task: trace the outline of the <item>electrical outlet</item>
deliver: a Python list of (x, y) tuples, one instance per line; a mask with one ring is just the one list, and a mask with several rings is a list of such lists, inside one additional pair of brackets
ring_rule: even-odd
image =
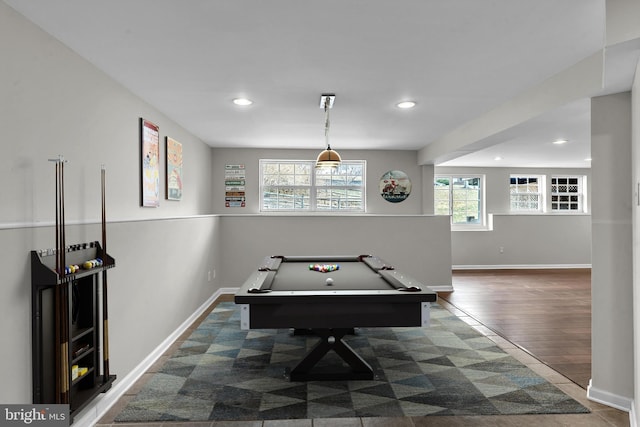
[(499, 248), (499, 253), (502, 254), (504, 253), (504, 248), (505, 247), (501, 246)]
[(210, 271), (208, 271), (208, 281), (211, 281), (212, 279), (212, 272)]

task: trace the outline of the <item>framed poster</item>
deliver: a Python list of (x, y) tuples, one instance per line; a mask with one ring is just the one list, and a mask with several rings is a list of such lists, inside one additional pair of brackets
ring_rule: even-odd
[(182, 167), (183, 163), (182, 150), (182, 144), (179, 142), (169, 137), (166, 137), (166, 196), (167, 200), (180, 200), (182, 196), (183, 185), (182, 176)]
[(237, 207), (243, 208), (246, 207), (245, 188), (245, 165), (241, 164), (227, 164), (225, 167), (225, 206), (230, 208)]
[(159, 127), (150, 121), (140, 118), (141, 127), (140, 137), (141, 157), (141, 205), (144, 207), (159, 207), (159, 196), (160, 187), (159, 176)]

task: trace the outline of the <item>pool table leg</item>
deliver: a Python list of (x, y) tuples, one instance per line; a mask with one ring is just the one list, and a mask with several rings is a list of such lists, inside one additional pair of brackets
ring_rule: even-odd
[[(316, 345), (305, 357), (298, 365), (289, 372), (289, 377), (291, 381), (334, 380), (370, 380), (374, 379), (373, 368), (363, 359), (342, 339), (347, 334), (353, 332), (353, 328), (345, 328), (343, 329), (312, 329), (320, 339)], [(313, 367), (331, 350), (334, 350), (351, 368), (352, 370), (312, 372)]]

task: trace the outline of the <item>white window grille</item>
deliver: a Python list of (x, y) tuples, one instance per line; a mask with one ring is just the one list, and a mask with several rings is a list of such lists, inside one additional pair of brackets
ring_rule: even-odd
[(364, 212), (366, 207), (365, 203), (366, 189), (365, 182), (366, 162), (362, 160), (343, 161), (337, 169), (327, 168), (315, 169), (315, 161), (295, 160), (266, 160), (260, 160), (260, 191), (261, 197), (260, 204), (262, 212), (306, 211), (310, 212), (323, 211), (346, 212)]

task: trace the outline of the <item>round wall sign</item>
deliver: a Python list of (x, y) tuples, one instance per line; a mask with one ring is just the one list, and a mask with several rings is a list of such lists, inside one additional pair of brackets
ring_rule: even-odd
[(392, 170), (387, 172), (380, 178), (379, 187), (381, 196), (389, 202), (396, 203), (402, 202), (410, 195), (411, 189), (411, 182), (407, 174), (401, 171)]

